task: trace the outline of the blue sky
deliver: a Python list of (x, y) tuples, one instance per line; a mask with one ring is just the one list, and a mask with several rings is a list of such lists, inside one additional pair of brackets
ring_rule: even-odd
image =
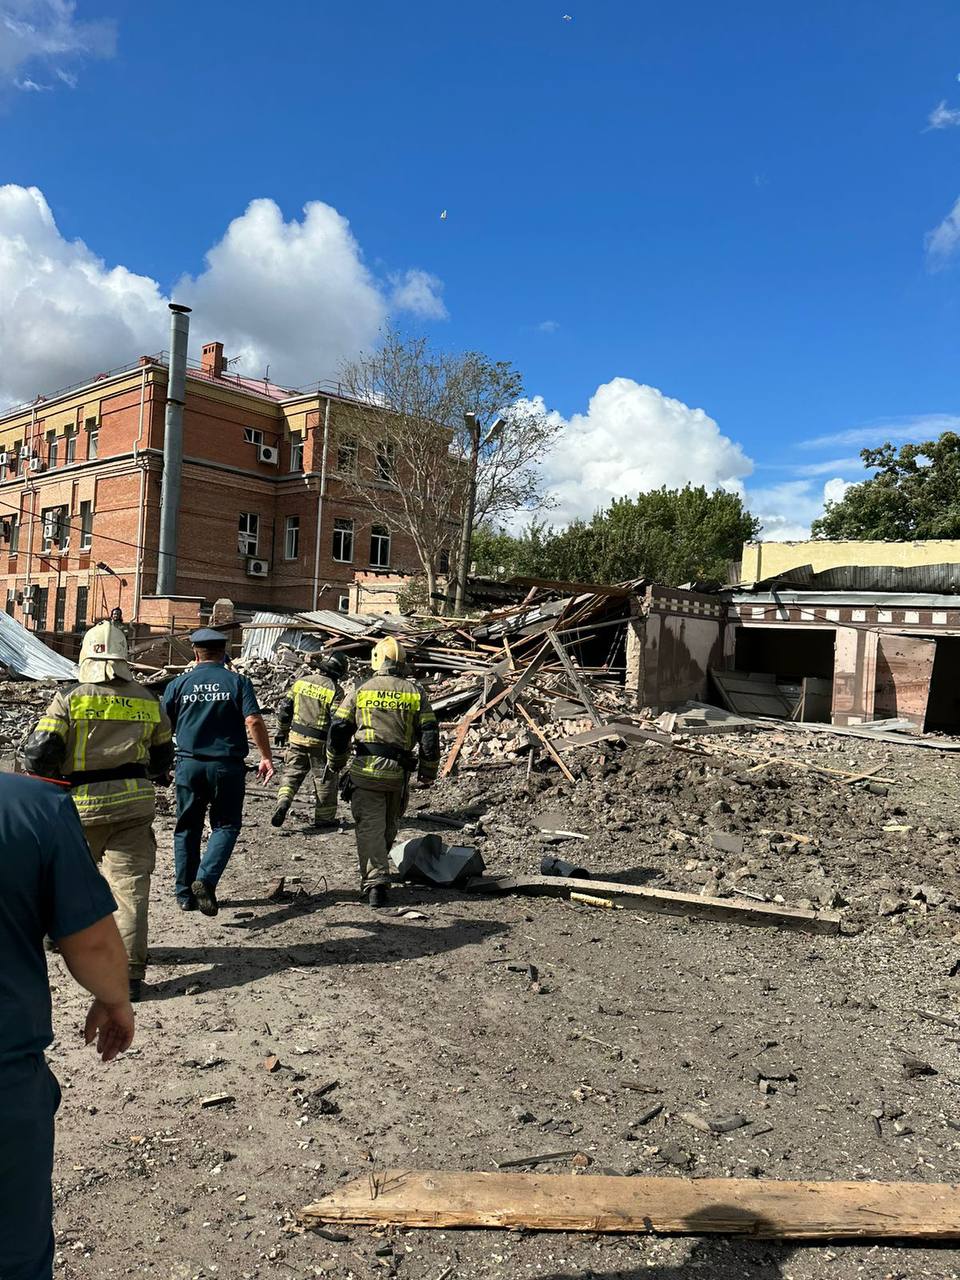
[(248, 369), (297, 384), (329, 374), (391, 315), (452, 347), (479, 347), (522, 368), (530, 391), (569, 425), (547, 472), (563, 517), (588, 510), (617, 491), (686, 479), (744, 487), (770, 532), (800, 532), (821, 504), (825, 484), (858, 478), (857, 449), (893, 435), (903, 439), (960, 424), (957, 348), (960, 174), (960, 6), (928, 0), (789, 4), (515, 0), (471, 5), (429, 2), (138, 5), (114, 0), (0, 0), (0, 279), (0, 390), (23, 399), (97, 366), (164, 345), (162, 307), (172, 289), (195, 302), (194, 341), (223, 336)]

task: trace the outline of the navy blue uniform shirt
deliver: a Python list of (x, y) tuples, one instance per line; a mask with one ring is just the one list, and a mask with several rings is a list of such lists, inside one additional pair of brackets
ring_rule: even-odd
[(168, 686), (163, 699), (163, 706), (173, 726), (177, 757), (244, 761), (249, 750), (245, 721), (246, 717), (261, 713), (251, 681), (219, 663), (205, 662), (179, 676)]
[(93, 861), (73, 802), (66, 788), (31, 778), (6, 773), (0, 774), (0, 1066), (28, 1055), (41, 1054), (52, 1040), (51, 1001), (43, 943), (45, 934), (57, 940), (85, 929), (117, 910), (112, 893)]

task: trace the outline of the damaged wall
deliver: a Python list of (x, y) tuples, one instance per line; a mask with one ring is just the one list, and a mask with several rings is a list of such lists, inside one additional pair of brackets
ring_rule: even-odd
[(709, 668), (720, 664), (723, 647), (722, 639), (724, 604), (717, 596), (654, 585), (647, 587), (642, 597), (634, 599), (626, 646), (626, 688), (636, 692), (638, 704), (662, 711), (689, 700), (705, 700), (707, 693)]

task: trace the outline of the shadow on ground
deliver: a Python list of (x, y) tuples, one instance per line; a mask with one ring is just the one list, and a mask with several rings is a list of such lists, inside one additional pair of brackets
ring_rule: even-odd
[[(183, 995), (187, 986), (198, 983), (204, 991), (224, 990), (256, 982), (291, 968), (323, 968), (346, 964), (377, 964), (416, 959), (460, 949), (508, 931), (508, 925), (484, 920), (461, 919), (448, 926), (425, 927), (384, 915), (361, 920), (324, 923), (325, 941), (277, 946), (228, 946), (206, 945), (151, 948), (151, 964), (170, 966), (208, 966), (185, 977), (171, 978), (155, 983), (147, 979), (147, 998), (153, 1001)], [(350, 936), (331, 936), (337, 932), (350, 931)]]

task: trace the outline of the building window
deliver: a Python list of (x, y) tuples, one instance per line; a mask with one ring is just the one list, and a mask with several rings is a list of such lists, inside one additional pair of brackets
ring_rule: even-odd
[(22, 441), (18, 440), (13, 443), (9, 458), (9, 464), (10, 468), (15, 474), (19, 474), (20, 468), (20, 451), (22, 447)]
[(295, 560), (299, 558), (300, 525), (299, 516), (290, 516), (286, 517), (285, 530), (284, 557), (288, 560)]
[(47, 609), (48, 595), (49, 589), (45, 587), (41, 588), (38, 587), (35, 594), (34, 611), (34, 631), (46, 630)]
[(19, 516), (15, 514), (10, 518), (9, 555), (18, 555), (19, 545), (20, 527)]
[(304, 443), (302, 437), (298, 436), (291, 436), (290, 451), (290, 472), (299, 472), (303, 470), (303, 463)]
[(5, 607), (7, 615), (12, 617), (14, 614), (16, 599), (16, 588), (8, 588), (6, 595), (6, 605)]
[(382, 442), (377, 445), (375, 457), (375, 475), (377, 480), (389, 483), (393, 483), (395, 479), (395, 445), (391, 442)]
[(56, 588), (55, 603), (54, 630), (57, 634), (61, 634), (65, 631), (66, 608), (66, 602), (67, 590), (66, 586), (61, 586)]
[(258, 548), (259, 528), (259, 516), (254, 513), (245, 513), (241, 512), (239, 518), (239, 527), (238, 547), (241, 554), (247, 556), (256, 556)]
[(18, 442), (16, 449), (15, 469), (18, 476), (22, 475), (26, 469), (29, 453), (28, 449)]
[(65, 463), (68, 465), (74, 463), (76, 459), (76, 432), (72, 432), (65, 437)]
[(86, 627), (88, 600), (88, 587), (84, 586), (79, 586), (77, 590), (76, 602), (75, 631), (79, 632), (84, 630)]
[(48, 452), (47, 463), (48, 469), (55, 469), (58, 465), (59, 441), (55, 436), (48, 441)]
[(358, 441), (356, 437), (350, 436), (344, 436), (338, 441), (337, 460), (337, 471), (343, 474), (354, 474), (357, 468), (358, 448)]
[(244, 440), (246, 443), (253, 444), (257, 446), (262, 446), (264, 441), (264, 436), (262, 430), (248, 427), (244, 429)]
[(80, 506), (80, 521), (81, 529), (80, 550), (89, 550), (92, 545), (93, 523), (93, 501), (81, 501)]
[(445, 575), (449, 573), (450, 565), (450, 556), (448, 550), (444, 549), (439, 552), (438, 561), (438, 572)]
[(50, 508), (43, 509), (41, 514), (42, 526), (42, 552), (49, 552), (53, 549), (54, 542), (61, 549), (65, 549), (69, 543), (69, 523), (68, 510), (64, 505)]
[(349, 564), (353, 559), (354, 521), (350, 519), (335, 519), (333, 534), (333, 560)]
[(344, 613), (348, 613), (350, 600), (349, 594), (339, 594), (337, 607), (339, 612)]
[(379, 568), (388, 568), (390, 563), (390, 545), (391, 539), (389, 531), (386, 527), (376, 525), (371, 528), (370, 562), (371, 566)]
[(98, 458), (99, 454), (99, 427), (95, 425), (89, 428), (88, 437), (88, 449), (87, 454), (88, 460), (94, 460)]

